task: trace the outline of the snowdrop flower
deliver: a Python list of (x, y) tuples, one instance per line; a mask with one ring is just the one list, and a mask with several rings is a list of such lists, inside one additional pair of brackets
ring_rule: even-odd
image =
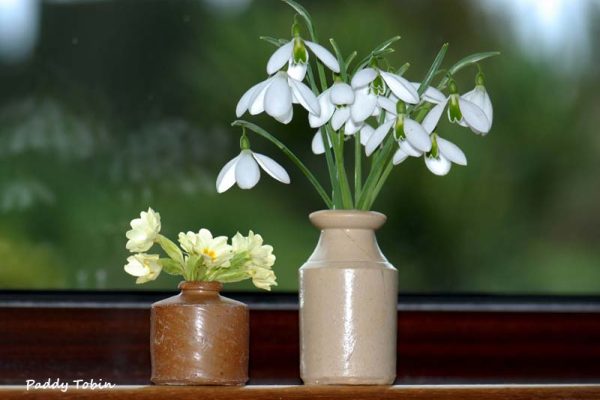
[(124, 267), (125, 272), (133, 276), (137, 277), (136, 284), (142, 284), (156, 279), (159, 275), (162, 269), (162, 267), (159, 261), (159, 255), (136, 254), (127, 258), (127, 263)]
[(267, 73), (271, 75), (280, 70), (284, 65), (288, 64), (287, 74), (293, 79), (297, 81), (302, 81), (306, 74), (309, 55), (307, 48), (328, 68), (335, 73), (340, 73), (340, 66), (335, 56), (324, 47), (316, 43), (301, 38), (299, 34), (299, 26), (295, 23), (292, 28), (293, 35), (293, 39), (278, 48), (271, 56), (267, 64)]
[[(491, 116), (491, 102), (489, 102), (489, 115), (481, 107), (470, 100), (474, 97), (477, 99), (481, 98), (485, 102), (485, 96), (480, 96), (480, 89), (476, 88), (477, 92), (473, 93), (469, 92), (469, 98), (458, 95), (455, 82), (452, 79), (449, 84), (450, 95), (442, 101), (437, 101), (440, 99), (433, 99), (432, 103), (437, 103), (426, 116), (423, 122), (423, 126), (429, 131), (433, 131), (437, 125), (442, 114), (448, 104), (448, 109), (447, 111), (450, 122), (454, 122), (470, 128), (475, 133), (484, 135), (488, 133), (491, 128), (492, 123)], [(489, 95), (486, 100), (489, 101)]]
[(125, 247), (131, 252), (144, 252), (150, 249), (158, 237), (161, 227), (160, 214), (155, 212), (152, 208), (148, 208), (148, 211), (142, 211), (140, 214), (140, 218), (134, 219), (131, 221), (130, 225), (132, 229), (126, 232), (126, 236), (128, 240)]
[(247, 110), (251, 115), (255, 115), (264, 112), (271, 116), (281, 123), (287, 124), (292, 120), (293, 114), (293, 103), (299, 103), (311, 114), (319, 115), (321, 112), (318, 100), (309, 87), (303, 83), (292, 78), (285, 72), (280, 71), (266, 80), (255, 85), (245, 92), (238, 102), (236, 108), (236, 114), (239, 119)]
[[(474, 89), (464, 94), (462, 97), (464, 99), (471, 102), (480, 108), (484, 113), (491, 127), (493, 120), (493, 109), (492, 105), (491, 100), (485, 88), (484, 84), (483, 75), (482, 73), (478, 73), (476, 80), (476, 85)], [(457, 122), (463, 126), (468, 127), (464, 120)], [(483, 134), (484, 135), (489, 132), (479, 132), (475, 131), (475, 133)]]
[(282, 166), (272, 159), (262, 154), (252, 152), (247, 146), (242, 146), (241, 154), (229, 161), (221, 170), (217, 178), (216, 186), (218, 193), (222, 193), (229, 189), (236, 183), (242, 189), (251, 189), (257, 184), (260, 178), (260, 167), (268, 174), (275, 179), (283, 183), (290, 183), (290, 179), (288, 174)]
[(202, 229), (197, 233), (191, 232), (183, 233), (179, 233), (178, 239), (181, 246), (188, 254), (193, 254), (202, 256), (204, 260), (205, 264), (208, 268), (221, 267), (229, 267), (229, 261), (233, 255), (231, 246), (227, 243), (228, 239), (225, 235), (213, 238), (212, 233), (206, 229)]
[(355, 121), (351, 116), (350, 106), (355, 102), (355, 93), (351, 86), (341, 81), (336, 81), (331, 88), (326, 89), (318, 98), (319, 104), (321, 108), (321, 112), (319, 115), (309, 114), (309, 123), (311, 127), (320, 127), (331, 121), (332, 128), (337, 131), (343, 126), (345, 134), (352, 135), (362, 128), (362, 121)]
[(430, 151), (431, 147), (431, 140), (426, 130), (417, 122), (405, 116), (405, 105), (403, 101), (398, 101), (396, 105), (396, 111), (391, 115), (395, 115), (395, 118), (387, 120), (372, 133), (365, 147), (366, 156), (369, 156), (378, 148), (392, 128), (396, 139), (400, 144), (406, 142), (417, 151), (424, 152)]
[(460, 148), (453, 143), (434, 134), (433, 133), (432, 140), (433, 143), (431, 152), (425, 155), (425, 164), (430, 171), (436, 175), (441, 176), (446, 175), (450, 170), (452, 163), (465, 166), (467, 165), (466, 157)]
[(371, 115), (376, 112), (379, 97), (385, 95), (387, 86), (395, 97), (409, 104), (418, 104), (420, 99), (417, 91), (410, 82), (401, 76), (372, 67), (366, 67), (356, 73), (351, 80), (351, 85), (357, 92), (356, 99), (352, 108), (351, 112), (355, 121), (363, 121)]

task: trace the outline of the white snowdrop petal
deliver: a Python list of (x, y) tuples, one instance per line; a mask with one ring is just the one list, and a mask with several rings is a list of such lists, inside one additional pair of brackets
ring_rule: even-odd
[(275, 116), (274, 118), (278, 121), (284, 124), (288, 124), (293, 118), (293, 107), (290, 107), (288, 113), (282, 116)]
[(288, 82), (293, 93), (295, 97), (304, 108), (312, 114), (316, 115), (320, 115), (320, 109), (319, 102), (313, 92), (304, 83), (297, 81), (293, 79), (288, 79)]
[(431, 150), (431, 140), (426, 130), (417, 122), (408, 118), (404, 118), (404, 131), (406, 138), (414, 148), (420, 151), (427, 152)]
[(331, 103), (329, 95), (329, 90), (331, 89), (327, 89), (317, 97), (319, 105), (321, 111), (319, 115), (315, 115), (311, 113), (308, 114), (309, 119), (309, 123), (312, 128), (320, 127), (326, 123), (330, 120), (335, 110), (335, 106)]
[(347, 107), (343, 107), (335, 110), (333, 115), (331, 119), (331, 123), (334, 130), (339, 130), (346, 122), (350, 116), (350, 109)]
[(319, 129), (315, 134), (313, 137), (311, 144), (311, 149), (313, 153), (318, 155), (322, 154), (326, 151), (325, 150), (324, 144), (322, 138), (321, 130)]
[(286, 78), (281, 75), (277, 75), (271, 82), (266, 91), (264, 98), (264, 106), (266, 113), (274, 117), (282, 117), (288, 114), (291, 107), (292, 109), (292, 94)]
[[(446, 96), (439, 90), (431, 86), (429, 86), (422, 95), (422, 99), (430, 103), (437, 104), (446, 101)], [(420, 84), (419, 82), (411, 82), (414, 89), (418, 91)]]
[(392, 160), (394, 165), (398, 165), (409, 157), (410, 156), (401, 149), (398, 149), (395, 153)]
[(293, 40), (292, 40), (278, 48), (271, 56), (268, 61), (267, 66), (267, 72), (270, 76), (279, 70), (292, 58)]
[(259, 167), (250, 150), (243, 150), (240, 155), (235, 167), (235, 179), (238, 185), (242, 189), (250, 189), (256, 185), (260, 178), (260, 172)]
[(354, 92), (351, 86), (345, 83), (339, 82), (334, 84), (331, 88), (330, 92), (330, 96), (331, 102), (335, 105), (348, 105), (353, 103), (355, 98)]
[(290, 178), (288, 174), (284, 168), (278, 163), (269, 157), (265, 155), (258, 153), (252, 153), (255, 159), (263, 170), (269, 174), (273, 178), (283, 183), (290, 184)]
[(364, 90), (357, 91), (354, 101), (350, 108), (351, 112), (351, 116), (353, 120), (357, 122), (361, 122), (367, 119), (374, 111), (377, 105), (377, 96), (369, 92), (368, 87)]
[(465, 123), (473, 130), (480, 133), (484, 134), (490, 131), (491, 126), (490, 122), (481, 108), (469, 101), (459, 97), (459, 106)]
[(374, 131), (373, 127), (367, 124), (364, 124), (360, 131), (360, 140), (362, 145), (365, 146), (372, 135)]
[(394, 119), (389, 121), (385, 122), (376, 129), (375, 130), (369, 139), (365, 147), (365, 152), (367, 156), (370, 156), (379, 146), (383, 141), (386, 136), (390, 130), (395, 121)]
[(340, 67), (338, 62), (335, 56), (324, 47), (316, 43), (305, 40), (304, 42), (307, 47), (316, 55), (319, 60), (323, 62), (330, 70), (336, 73), (340, 73)]
[(443, 102), (438, 104), (433, 107), (428, 113), (425, 117), (422, 123), (423, 128), (429, 133), (433, 132), (437, 126), (442, 115), (447, 102)]
[(395, 116), (396, 114), (396, 101), (390, 99), (382, 96), (378, 96), (377, 100), (377, 104), (389, 114), (390, 113)]
[(249, 100), (249, 104), (248, 111), (251, 115), (256, 115), (264, 112), (264, 100), (266, 92), (268, 88), (272, 81), (272, 77), (260, 83), (262, 84), (256, 88)]
[(493, 108), (491, 100), (485, 88), (481, 88), (483, 89), (483, 98), (482, 102), (481, 107), (485, 114), (488, 119), (490, 125), (490, 129), (493, 122)]
[(445, 158), (452, 162), (463, 166), (467, 165), (467, 160), (465, 155), (463, 151), (457, 146), (453, 143), (447, 140), (437, 136), (437, 143), (439, 151)]
[(378, 73), (375, 69), (371, 68), (364, 68), (357, 72), (353, 77), (351, 81), (351, 85), (354, 89), (359, 88), (366, 86), (372, 82), (377, 77)]
[(293, 63), (292, 59), (289, 60), (288, 66), (287, 73), (289, 77), (296, 80), (297, 81), (303, 81), (305, 77), (307, 70), (307, 64), (301, 63)]
[(425, 163), (428, 169), (434, 174), (439, 176), (443, 176), (447, 174), (450, 170), (451, 166), (451, 162), (441, 155), (437, 158), (429, 157), (425, 154)]
[(259, 82), (246, 91), (242, 96), (238, 102), (236, 106), (236, 115), (239, 119), (248, 109), (250, 105), (250, 100), (253, 99), (255, 93), (253, 93), (265, 83), (263, 82)]
[(423, 153), (423, 152), (416, 149), (406, 140), (403, 140), (399, 142), (399, 146), (401, 150), (407, 154), (412, 157), (419, 157), (424, 154)]
[(383, 71), (380, 71), (380, 73), (385, 82), (393, 93), (400, 99), (407, 103), (411, 104), (415, 104), (419, 103), (419, 97), (417, 92), (411, 84), (411, 83), (404, 78), (400, 76)]
[(352, 119), (353, 118), (348, 118), (346, 122), (344, 127), (344, 131), (345, 135), (353, 135), (357, 132), (359, 131), (363, 124), (362, 122), (355, 123)]
[(221, 170), (218, 175), (216, 183), (216, 188), (218, 193), (222, 193), (226, 191), (230, 188), (235, 184), (235, 166), (239, 158), (239, 155), (228, 162)]

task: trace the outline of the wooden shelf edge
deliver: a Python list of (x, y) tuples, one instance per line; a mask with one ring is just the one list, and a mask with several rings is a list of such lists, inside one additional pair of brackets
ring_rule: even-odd
[(136, 400), (174, 398), (179, 400), (206, 399), (218, 400), (291, 399), (320, 399), (318, 400), (350, 398), (355, 400), (368, 399), (443, 400), (529, 400), (533, 399), (556, 400), (600, 400), (600, 384), (566, 384), (564, 385), (412, 385), (378, 386), (273, 386), (254, 385), (241, 387), (191, 386), (133, 386), (121, 385), (111, 389), (78, 389), (70, 388), (66, 391), (33, 389), (27, 390), (25, 386), (0, 386), (0, 398), (5, 400), (20, 399), (101, 399), (132, 399)]

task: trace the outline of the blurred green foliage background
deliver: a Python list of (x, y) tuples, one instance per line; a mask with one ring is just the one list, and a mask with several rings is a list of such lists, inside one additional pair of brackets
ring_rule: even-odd
[[(275, 248), (280, 292), (297, 290), (297, 270), (315, 246), (319, 234), (308, 222), (307, 213), (323, 208), (320, 199), (301, 175), (275, 147), (257, 137), (251, 137), (253, 149), (268, 154), (288, 168), (293, 184), (285, 187), (265, 176), (253, 191), (232, 190), (218, 196), (213, 186), (220, 167), (238, 152), (239, 131), (230, 127), (238, 98), (253, 84), (265, 78), (266, 61), (274, 49), (258, 36), (288, 37), (294, 12), (281, 2), (241, 0), (51, 1), (37, 3), (35, 42), (30, 53), (17, 60), (0, 60), (0, 288), (91, 289), (174, 288), (178, 279), (166, 276), (140, 288), (123, 270), (126, 253), (124, 234), (131, 219), (150, 206), (161, 213), (164, 232), (173, 239), (179, 231), (206, 228), (219, 235), (256, 230)], [(469, 160), (468, 168), (455, 167), (446, 178), (434, 177), (419, 159), (411, 159), (395, 169), (374, 208), (388, 215), (388, 224), (377, 234), (383, 251), (400, 272), (400, 289), (405, 292), (550, 293), (555, 294), (600, 293), (600, 68), (600, 7), (596, 1), (490, 0), (302, 1), (313, 15), (321, 39), (335, 37), (345, 54), (357, 49), (361, 56), (390, 36), (403, 35), (389, 61), (398, 66), (409, 60), (408, 78), (420, 81), (443, 42), (451, 42), (446, 66), (475, 51), (500, 50), (503, 56), (482, 63), (496, 113), (492, 131), (485, 139), (445, 122), (442, 134), (463, 148)], [(290, 145), (326, 183), (325, 159), (310, 152), (312, 132), (300, 107), (293, 123), (284, 126), (261, 114), (252, 119)], [(456, 77), (461, 93), (472, 89), (475, 68)], [(549, 11), (543, 2), (569, 8)], [(251, 285), (243, 282), (228, 289), (251, 289)]]

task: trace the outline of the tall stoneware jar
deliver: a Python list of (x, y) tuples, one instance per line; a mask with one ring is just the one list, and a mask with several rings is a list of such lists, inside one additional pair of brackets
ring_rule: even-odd
[(151, 343), (152, 383), (167, 385), (243, 385), (248, 379), (249, 337), (249, 311), (245, 304), (220, 296), (219, 292), (222, 288), (222, 284), (217, 282), (183, 282), (178, 285), (182, 292), (177, 295), (153, 304), (151, 310)]
[(300, 321), (301, 377), (305, 384), (321, 385), (334, 384), (378, 385), (392, 384), (396, 376), (397, 288), (397, 270), (388, 262), (379, 249), (374, 232), (383, 225), (386, 219), (385, 215), (375, 212), (347, 210), (327, 210), (310, 213), (310, 221), (322, 231), (316, 248), (308, 260), (300, 269)]

